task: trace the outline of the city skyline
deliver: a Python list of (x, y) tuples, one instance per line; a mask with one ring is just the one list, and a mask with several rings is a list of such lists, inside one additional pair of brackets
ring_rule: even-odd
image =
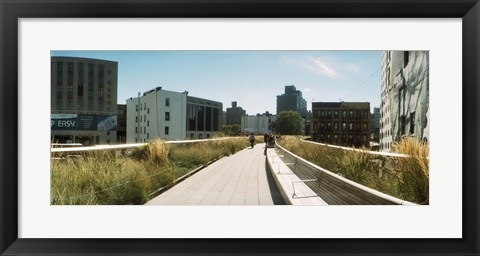
[(191, 51), (52, 51), (50, 56), (64, 56), (100, 59), (118, 62), (118, 104), (125, 104), (127, 99), (159, 86), (166, 90), (179, 92), (188, 91), (190, 95), (222, 102), (224, 110), (231, 106), (231, 102), (235, 101), (250, 115), (267, 112), (276, 113), (276, 96), (283, 94), (285, 85), (293, 85), (301, 91), (307, 103), (307, 109), (311, 110), (311, 102), (337, 102), (341, 101), (360, 102), (370, 102), (371, 109), (380, 106), (381, 78), (381, 51)]

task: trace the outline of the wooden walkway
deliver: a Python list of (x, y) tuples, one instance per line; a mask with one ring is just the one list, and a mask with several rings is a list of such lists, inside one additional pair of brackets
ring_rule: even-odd
[(231, 156), (222, 158), (163, 193), (150, 201), (145, 205), (269, 205), (284, 204), (283, 200), (270, 171), (267, 166), (266, 158), (263, 153), (265, 144), (259, 143), (252, 149), (249, 148), (241, 151)]

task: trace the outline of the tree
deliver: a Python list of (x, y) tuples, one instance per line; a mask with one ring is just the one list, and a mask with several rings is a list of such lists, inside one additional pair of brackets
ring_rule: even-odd
[(223, 125), (223, 131), (226, 136), (237, 136), (241, 134), (241, 128), (239, 124), (235, 124), (231, 125)]
[(241, 134), (241, 126), (238, 124), (233, 124), (231, 128), (232, 134), (237, 136)]
[(298, 111), (285, 111), (277, 113), (276, 121), (274, 122), (273, 126), (277, 133), (284, 135), (299, 135), (303, 132), (301, 130), (301, 126), (303, 119)]

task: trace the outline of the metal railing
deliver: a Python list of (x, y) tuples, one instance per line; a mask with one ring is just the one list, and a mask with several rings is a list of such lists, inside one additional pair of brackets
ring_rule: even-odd
[[(108, 145), (99, 145), (83, 147), (64, 147), (66, 148), (60, 147), (61, 148), (53, 147), (51, 149), (51, 153), (64, 152), (80, 152), (84, 151), (107, 150), (118, 150), (131, 148), (135, 148), (148, 145), (148, 143), (134, 143), (130, 144)], [(164, 143), (169, 144), (176, 144), (193, 143), (209, 141), (221, 140), (230, 139), (228, 138), (217, 138), (215, 139), (207, 139), (193, 140), (171, 141), (163, 141)]]

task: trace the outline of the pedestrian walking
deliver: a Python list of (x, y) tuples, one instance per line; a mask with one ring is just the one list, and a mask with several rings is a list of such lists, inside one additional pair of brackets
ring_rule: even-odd
[(255, 137), (252, 132), (249, 137), (250, 142), (251, 146), (251, 148), (253, 148), (255, 140)]

